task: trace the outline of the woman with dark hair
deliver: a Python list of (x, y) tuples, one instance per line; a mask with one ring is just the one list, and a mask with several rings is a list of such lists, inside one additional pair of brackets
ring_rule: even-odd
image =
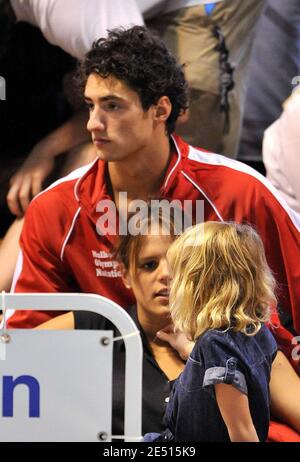
[[(167, 251), (175, 236), (174, 223), (172, 219), (166, 218), (161, 209), (155, 222), (158, 226), (155, 234), (148, 234), (148, 229), (154, 221), (148, 213), (139, 222), (140, 235), (129, 234), (121, 237), (116, 253), (117, 260), (119, 261), (124, 285), (132, 290), (136, 300), (136, 304), (126, 308), (140, 330), (144, 353), (143, 360), (143, 398), (142, 427), (143, 433), (154, 430), (159, 431), (164, 430), (163, 417), (173, 381), (184, 368), (184, 361), (176, 350), (168, 342), (160, 341), (156, 333), (170, 324), (170, 318), (168, 305), (169, 299), (169, 272), (166, 257)], [(123, 435), (125, 367), (125, 348), (123, 342), (116, 342), (114, 353), (113, 372), (114, 376), (113, 397), (113, 416), (112, 429), (113, 435)], [(38, 329), (86, 329), (113, 330), (116, 337), (120, 335), (113, 324), (107, 319), (97, 314), (85, 312), (71, 312), (53, 319), (38, 327)], [(184, 337), (180, 351), (184, 355), (185, 342), (189, 344)]]

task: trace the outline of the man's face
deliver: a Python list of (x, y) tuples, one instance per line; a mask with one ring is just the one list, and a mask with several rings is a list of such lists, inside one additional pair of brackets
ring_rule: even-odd
[(91, 74), (88, 78), (85, 89), (85, 98), (89, 108), (89, 119), (87, 127), (91, 134), (93, 142), (97, 149), (97, 153), (100, 158), (106, 161), (120, 161), (142, 151), (148, 146), (152, 139), (154, 122), (153, 121), (154, 107), (152, 106), (146, 111), (143, 110), (139, 96), (136, 92), (132, 90), (123, 82), (112, 76), (103, 78), (96, 74)]

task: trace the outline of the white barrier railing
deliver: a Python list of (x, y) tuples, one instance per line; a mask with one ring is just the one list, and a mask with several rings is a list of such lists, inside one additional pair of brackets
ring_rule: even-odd
[[(127, 312), (115, 303), (101, 296), (92, 294), (81, 294), (67, 293), (55, 294), (35, 293), (33, 294), (2, 294), (0, 309), (5, 310), (11, 309), (16, 310), (65, 311), (75, 311), (77, 310), (94, 312), (102, 315), (111, 321), (117, 328), (120, 332), (125, 344), (126, 351), (125, 374), (125, 394), (124, 441), (136, 441), (141, 440), (142, 404), (142, 366), (143, 348), (139, 333), (135, 324)], [(13, 343), (14, 337), (18, 335), (19, 330), (6, 330), (4, 325), (0, 331), (0, 337), (3, 357), (3, 349), (6, 349), (6, 358), (9, 357), (10, 344)], [(47, 335), (50, 331), (36, 331), (29, 330), (33, 335)], [(40, 345), (36, 345), (37, 351)], [(16, 442), (18, 439), (18, 435), (16, 435)], [(27, 329), (27, 339), (29, 334)], [(2, 364), (6, 361), (0, 361)]]

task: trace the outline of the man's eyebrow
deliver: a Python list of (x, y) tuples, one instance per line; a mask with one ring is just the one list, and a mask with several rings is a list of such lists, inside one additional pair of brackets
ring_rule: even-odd
[[(108, 95), (105, 95), (107, 96), (96, 98), (100, 101), (117, 100), (122, 100), (122, 98), (116, 95), (112, 94)], [(87, 101), (93, 101), (91, 100), (93, 99), (86, 95), (84, 95), (84, 99)]]

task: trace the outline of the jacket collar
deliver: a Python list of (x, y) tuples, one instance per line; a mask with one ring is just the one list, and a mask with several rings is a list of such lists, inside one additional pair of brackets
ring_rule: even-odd
[[(107, 163), (97, 158), (83, 176), (78, 179), (74, 188), (74, 194), (81, 207), (83, 207), (93, 219), (94, 222), (99, 216), (96, 211), (97, 203), (104, 200), (112, 200), (108, 188), (108, 174)], [(181, 169), (183, 160), (187, 157), (188, 153), (189, 147), (179, 136), (175, 135), (171, 137), (172, 142), (171, 153), (171, 157), (167, 171), (159, 193), (161, 197), (167, 197), (173, 185), (174, 181)]]
[(169, 192), (172, 187), (174, 180), (178, 174), (181, 170), (183, 162), (188, 155), (189, 147), (178, 135), (174, 135), (170, 137), (172, 142), (171, 153), (171, 157), (169, 165), (161, 188), (160, 193), (162, 197), (167, 196)]

